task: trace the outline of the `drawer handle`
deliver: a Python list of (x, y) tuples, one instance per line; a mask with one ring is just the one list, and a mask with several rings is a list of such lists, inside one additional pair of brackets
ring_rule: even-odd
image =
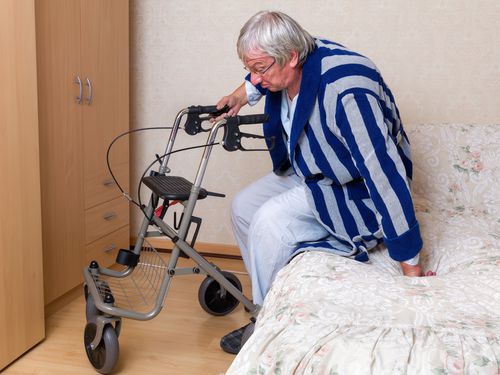
[(111, 179), (109, 180), (107, 180), (103, 182), (103, 185), (107, 187), (111, 187), (111, 186), (115, 185), (115, 181)]
[(106, 253), (109, 253), (117, 248), (116, 244), (112, 243), (114, 244), (112, 244), (104, 249), (103, 251)]
[(110, 221), (116, 218), (117, 216), (117, 214), (113, 212), (107, 212), (109, 213), (104, 214), (103, 219), (107, 221)]

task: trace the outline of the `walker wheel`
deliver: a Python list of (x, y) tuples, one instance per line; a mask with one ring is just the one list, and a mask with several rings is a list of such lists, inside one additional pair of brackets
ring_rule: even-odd
[(119, 345), (117, 336), (114, 328), (110, 325), (106, 325), (103, 331), (102, 338), (98, 346), (92, 351), (91, 344), (96, 334), (97, 328), (95, 323), (91, 322), (86, 325), (84, 333), (84, 343), (87, 356), (90, 362), (97, 371), (102, 374), (107, 374), (111, 372), (118, 361), (119, 351)]
[[(237, 299), (218, 283), (215, 279), (210, 276), (207, 276), (200, 286), (198, 294), (199, 302), (203, 309), (210, 314), (217, 316), (227, 315), (235, 309), (239, 303)], [(240, 291), (242, 291), (242, 286), (238, 278), (233, 274), (229, 272), (223, 271), (222, 274), (234, 286)]]

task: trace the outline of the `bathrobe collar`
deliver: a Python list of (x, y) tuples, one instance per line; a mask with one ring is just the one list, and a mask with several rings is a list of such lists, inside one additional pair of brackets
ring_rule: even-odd
[[(301, 82), (297, 104), (292, 124), (290, 139), (290, 160), (293, 161), (294, 157), (294, 153), (300, 136), (313, 110), (317, 97), (321, 79), (321, 56), (319, 47), (314, 49), (313, 53), (309, 54), (302, 68), (302, 75)], [(275, 169), (280, 165), (283, 160), (283, 152), (286, 152), (286, 145), (282, 139), (281, 107), (282, 92), (276, 92), (268, 93), (266, 100), (266, 111), (269, 115), (269, 121), (264, 128), (266, 135), (272, 136), (276, 137), (275, 150), (271, 152), (274, 168)]]

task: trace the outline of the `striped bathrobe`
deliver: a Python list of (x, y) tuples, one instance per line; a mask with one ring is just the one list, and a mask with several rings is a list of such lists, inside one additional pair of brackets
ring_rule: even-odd
[(332, 235), (315, 243), (300, 244), (298, 251), (316, 248), (326, 249), (361, 260), (368, 260), (367, 251), (383, 241), (394, 260), (401, 261), (413, 258), (422, 249), (422, 241), (411, 198), (409, 184), (412, 174), (412, 166), (409, 146), (392, 93), (386, 85), (376, 67), (369, 59), (330, 41), (317, 39), (317, 47), (308, 57), (303, 66), (301, 86), (290, 135), (290, 153), (288, 153), (285, 134), (282, 127), (280, 112), (282, 96), (281, 92), (267, 92), (258, 87), (266, 97), (265, 111), (270, 117), (264, 128), (264, 135), (274, 139), (274, 147), (270, 152), (275, 172), (285, 169), (290, 162), (296, 174), (302, 177), (308, 189), (308, 198), (317, 218)]

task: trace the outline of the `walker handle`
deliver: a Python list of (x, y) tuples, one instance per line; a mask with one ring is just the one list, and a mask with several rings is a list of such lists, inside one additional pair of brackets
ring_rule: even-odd
[(230, 117), (227, 118), (227, 125), (234, 125), (255, 124), (264, 123), (268, 121), (268, 117), (270, 117), (266, 114), (258, 114), (254, 115), (249, 115)]
[(201, 106), (197, 105), (199, 106), (191, 106), (187, 108), (188, 110), (188, 114), (207, 114), (212, 112), (217, 111), (217, 107), (215, 105), (209, 106)]
[(230, 107), (228, 106), (227, 105), (220, 109), (219, 108), (218, 110), (216, 105), (205, 106), (201, 106), (197, 105), (199, 106), (191, 106), (187, 108), (188, 112), (188, 114), (209, 114), (213, 117), (217, 117), (228, 111), (229, 111)]

